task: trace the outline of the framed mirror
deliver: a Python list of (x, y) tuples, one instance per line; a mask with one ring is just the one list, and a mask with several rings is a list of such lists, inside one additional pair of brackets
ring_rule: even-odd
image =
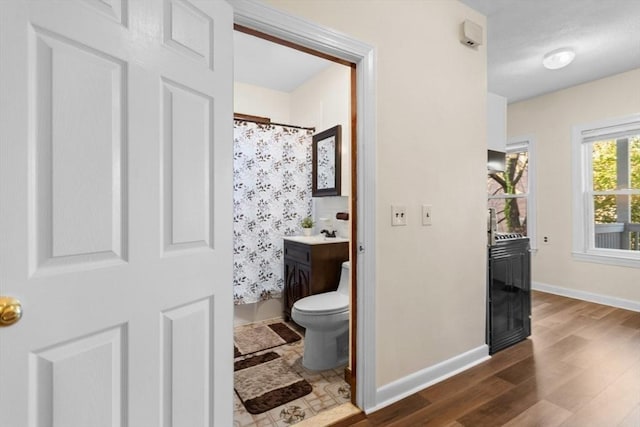
[(341, 124), (312, 136), (312, 197), (335, 196), (339, 196), (341, 192)]

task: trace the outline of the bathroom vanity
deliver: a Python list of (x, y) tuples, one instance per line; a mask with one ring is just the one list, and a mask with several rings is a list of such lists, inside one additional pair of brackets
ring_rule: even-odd
[(284, 307), (283, 316), (286, 321), (291, 320), (291, 309), (296, 301), (310, 295), (336, 290), (340, 278), (341, 264), (349, 259), (349, 240), (342, 238), (327, 238), (321, 236), (293, 236), (284, 238)]

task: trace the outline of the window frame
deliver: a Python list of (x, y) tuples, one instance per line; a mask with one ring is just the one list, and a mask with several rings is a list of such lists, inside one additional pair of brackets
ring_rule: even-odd
[(572, 131), (572, 158), (573, 180), (572, 184), (573, 194), (573, 222), (572, 255), (574, 259), (581, 261), (620, 266), (640, 268), (640, 251), (632, 251), (617, 249), (595, 248), (595, 229), (593, 197), (596, 192), (593, 191), (592, 152), (585, 147), (590, 147), (592, 142), (610, 139), (617, 140), (634, 133), (640, 134), (640, 113), (625, 117), (608, 119), (586, 124), (574, 125)]
[(533, 252), (537, 251), (536, 226), (536, 200), (535, 196), (536, 170), (536, 159), (535, 144), (533, 135), (526, 135), (522, 136), (508, 138), (505, 149), (506, 154), (516, 152), (527, 152), (528, 157), (527, 172), (527, 176), (528, 180), (527, 185), (528, 191), (525, 195), (511, 196), (491, 196), (487, 193), (487, 200), (497, 199), (520, 198), (526, 198), (527, 202), (527, 236), (530, 241), (530, 247)]

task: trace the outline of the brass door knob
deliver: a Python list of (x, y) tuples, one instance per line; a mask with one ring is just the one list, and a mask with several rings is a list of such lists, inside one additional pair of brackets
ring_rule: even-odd
[(19, 321), (22, 316), (22, 307), (20, 301), (14, 298), (10, 297), (0, 297), (0, 327), (10, 326)]

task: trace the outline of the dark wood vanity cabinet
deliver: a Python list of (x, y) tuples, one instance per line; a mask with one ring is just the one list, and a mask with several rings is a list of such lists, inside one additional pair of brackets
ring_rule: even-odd
[(349, 260), (349, 242), (329, 242), (317, 244), (308, 244), (285, 239), (284, 244), (284, 308), (283, 315), (286, 321), (291, 320), (291, 309), (296, 301), (310, 295), (336, 290), (339, 282), (342, 262)]

